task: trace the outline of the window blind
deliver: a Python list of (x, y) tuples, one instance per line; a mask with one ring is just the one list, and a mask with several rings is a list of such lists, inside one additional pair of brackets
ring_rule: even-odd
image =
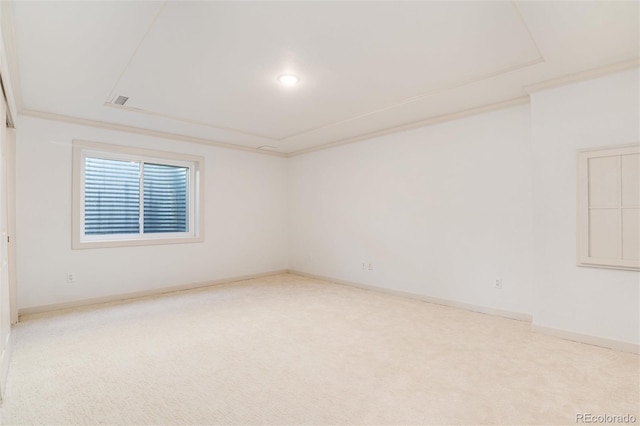
[(122, 234), (139, 234), (140, 194), (140, 163), (88, 157), (85, 162), (85, 235)]
[(144, 163), (144, 233), (188, 232), (188, 183), (189, 169), (185, 167)]
[[(85, 235), (125, 234), (140, 234), (141, 197), (140, 192), (140, 162), (87, 157), (85, 164)], [(143, 191), (144, 233), (188, 232), (188, 190), (189, 168), (184, 167), (147, 163), (142, 163), (143, 181)]]

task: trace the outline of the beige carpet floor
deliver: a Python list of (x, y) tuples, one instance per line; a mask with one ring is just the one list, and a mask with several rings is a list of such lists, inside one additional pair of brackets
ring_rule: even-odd
[(15, 345), (2, 414), (3, 424), (576, 424), (577, 413), (639, 416), (639, 356), (531, 333), (530, 324), (287, 274), (161, 296), (26, 317), (16, 328)]

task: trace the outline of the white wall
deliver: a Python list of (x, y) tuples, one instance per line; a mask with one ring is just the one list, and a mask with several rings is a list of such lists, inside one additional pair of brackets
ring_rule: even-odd
[[(309, 273), (469, 304), (526, 314), (531, 312), (531, 268), (532, 232), (530, 126), (528, 105), (503, 110), (294, 157), (289, 160), (290, 268)], [(362, 260), (373, 263), (373, 271), (361, 270)], [(496, 277), (503, 278), (503, 290), (493, 289)]]
[(534, 278), (533, 289), (534, 299), (533, 320), (535, 325), (638, 344), (640, 340), (639, 323), (640, 319), (639, 272), (578, 267), (576, 261), (576, 149), (635, 143), (639, 141), (640, 113), (638, 105), (638, 69), (533, 94), (531, 103), (532, 123), (534, 210)]
[[(19, 309), (150, 290), (173, 286), (278, 270), (287, 268), (286, 160), (282, 158), (94, 128), (27, 117), (19, 117), (17, 137), (17, 234), (18, 301)], [(71, 229), (72, 139), (80, 139), (201, 155), (205, 157), (205, 243), (136, 247), (71, 250)], [(67, 271), (75, 273), (77, 283), (66, 284)]]

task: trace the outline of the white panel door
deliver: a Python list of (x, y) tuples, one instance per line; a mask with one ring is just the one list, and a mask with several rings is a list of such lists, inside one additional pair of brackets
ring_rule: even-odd
[(0, 103), (0, 212), (0, 355), (0, 397), (4, 397), (5, 387), (11, 353), (11, 330), (10, 307), (10, 296), (8, 266), (7, 219), (7, 181), (6, 142), (7, 138), (6, 119), (6, 105), (3, 99)]

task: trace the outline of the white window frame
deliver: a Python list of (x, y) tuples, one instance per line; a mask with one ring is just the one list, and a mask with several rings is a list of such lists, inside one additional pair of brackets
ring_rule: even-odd
[[(204, 208), (204, 193), (203, 189), (204, 171), (204, 158), (199, 156), (170, 152), (78, 140), (73, 140), (73, 180), (72, 249), (133, 246), (204, 242), (203, 228)], [(171, 233), (144, 233), (144, 221), (143, 200), (140, 205), (140, 234), (125, 234), (85, 235), (84, 229), (85, 223), (85, 198), (84, 194), (85, 184), (85, 160), (88, 157), (185, 167), (189, 168), (188, 197), (188, 231)], [(144, 198), (143, 185), (140, 190), (140, 199)]]
[[(577, 154), (577, 245), (577, 266), (630, 270), (640, 271), (640, 260), (623, 259), (622, 250), (622, 240), (625, 236), (622, 226), (622, 219), (619, 215), (618, 231), (620, 236), (620, 245), (617, 258), (600, 258), (592, 257), (589, 252), (590, 240), (589, 213), (590, 215), (589, 194), (589, 158), (617, 157), (620, 159), (622, 155), (639, 154), (639, 144), (628, 145), (579, 150)], [(628, 208), (634, 209), (640, 206), (624, 206), (620, 194), (617, 207), (620, 216), (622, 210)], [(620, 175), (620, 169), (618, 169), (618, 190), (621, 195), (622, 189), (622, 179)]]

